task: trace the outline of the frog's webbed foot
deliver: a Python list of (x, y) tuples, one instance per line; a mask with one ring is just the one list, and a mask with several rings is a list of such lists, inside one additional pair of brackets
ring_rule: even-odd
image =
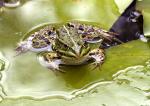
[(57, 54), (58, 53), (52, 52), (45, 52), (47, 53), (42, 53), (40, 54), (38, 59), (39, 59), (40, 64), (45, 67), (46, 67), (51, 70), (55, 73), (57, 74), (57, 72), (61, 72), (64, 73), (65, 71), (60, 68), (62, 66), (59, 66), (63, 63), (61, 59)]
[(29, 51), (28, 45), (26, 41), (20, 41), (22, 42), (18, 43), (18, 45), (15, 49), (15, 53), (14, 57), (27, 52), (28, 51)]
[(105, 58), (104, 51), (104, 50), (97, 48), (99, 49), (96, 49), (92, 50), (89, 54), (90, 59), (93, 59), (95, 61), (92, 63), (94, 66), (93, 70), (94, 69), (99, 67), (100, 69), (100, 67), (103, 63)]

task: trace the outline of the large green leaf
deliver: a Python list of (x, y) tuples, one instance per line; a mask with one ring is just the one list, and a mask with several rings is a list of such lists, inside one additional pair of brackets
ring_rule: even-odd
[[(92, 70), (90, 69), (94, 68), (90, 65), (81, 66), (77, 67), (64, 67), (67, 72), (64, 74), (60, 74), (57, 76), (51, 71), (39, 65), (39, 64), (36, 58), (36, 54), (32, 53), (27, 53), (20, 56), (14, 57), (14, 49), (19, 41), (22, 37), (24, 33), (28, 32), (31, 28), (44, 23), (53, 23), (71, 20), (73, 19), (78, 20), (90, 22), (94, 22), (98, 23), (101, 27), (105, 29), (109, 29), (118, 17), (123, 11), (127, 5), (131, 3), (131, 0), (124, 1), (124, 0), (64, 0), (38, 0), (26, 1), (24, 0), (22, 5), (19, 7), (11, 9), (12, 8), (4, 8), (4, 12), (0, 14), (0, 49), (1, 53), (0, 58), (0, 64), (1, 76), (0, 87), (1, 101), (0, 106), (21, 106), (23, 105), (40, 106), (44, 105), (49, 106), (78, 106), (119, 106), (127, 106), (150, 105), (149, 95), (150, 84), (149, 74), (150, 76), (149, 69), (150, 50), (148, 44), (138, 40), (110, 48), (106, 50), (106, 59), (104, 63), (100, 69)], [(139, 8), (144, 10), (144, 16), (145, 22), (144, 27), (146, 35), (150, 35), (148, 32), (149, 25), (148, 23), (149, 13), (147, 8), (143, 6), (149, 0), (143, 0), (138, 3)]]
[(137, 9), (141, 11), (144, 17), (144, 28), (145, 36), (150, 36), (150, 19), (149, 21), (150, 13), (150, 1), (148, 0), (141, 0), (143, 1), (139, 1), (137, 5)]

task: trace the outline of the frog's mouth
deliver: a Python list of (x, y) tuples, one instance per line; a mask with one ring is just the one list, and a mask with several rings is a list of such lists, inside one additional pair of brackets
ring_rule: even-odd
[(81, 46), (81, 47), (75, 49), (71, 49), (73, 50), (68, 52), (69, 51), (65, 52), (67, 51), (59, 51), (60, 54), (61, 52), (61, 58), (64, 64), (67, 65), (79, 65), (84, 63), (89, 60), (89, 57), (90, 47)]
[(89, 46), (81, 45), (83, 46), (71, 47), (67, 47), (71, 50), (67, 51), (61, 50), (56, 51), (60, 54), (60, 56), (64, 57), (69, 58), (79, 59), (87, 55), (88, 55), (88, 54), (90, 51), (90, 47)]
[(89, 59), (89, 55), (84, 55), (86, 56), (79, 57), (73, 58), (75, 57), (71, 58), (73, 57), (67, 57), (63, 56), (62, 59), (63, 64), (68, 65), (80, 65), (86, 63)]

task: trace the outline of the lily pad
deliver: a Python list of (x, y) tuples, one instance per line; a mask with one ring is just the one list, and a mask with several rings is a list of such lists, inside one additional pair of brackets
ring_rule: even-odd
[[(141, 41), (137, 40), (116, 46), (110, 48), (106, 50), (106, 59), (104, 63), (100, 69), (92, 70), (92, 66), (86, 65), (75, 67), (71, 66), (65, 67), (66, 73), (64, 74), (60, 74), (57, 76), (51, 71), (43, 67), (38, 63), (37, 59), (36, 54), (31, 52), (24, 54), (20, 56), (14, 57), (15, 54), (14, 49), (19, 41), (23, 36), (29, 30), (33, 27), (37, 26), (44, 23), (57, 23), (66, 21), (71, 20), (78, 20), (90, 22), (94, 22), (98, 23), (101, 27), (107, 30), (110, 28), (120, 14), (125, 8), (121, 9), (121, 6), (116, 5), (117, 0), (72, 0), (36, 0), (28, 1), (21, 1), (22, 4), (19, 7), (11, 9), (12, 8), (4, 8), (3, 12), (0, 15), (0, 50), (3, 54), (3, 58), (0, 58), (3, 62), (0, 63), (6, 62), (8, 64), (1, 73), (0, 89), (1, 101), (0, 106), (13, 106), (28, 105), (39, 106), (43, 105), (48, 106), (61, 106), (59, 105), (68, 106), (88, 106), (98, 106), (96, 105), (105, 106), (112, 106), (123, 105), (127, 106), (148, 105), (150, 104), (149, 96), (149, 81), (150, 83), (149, 74), (149, 69), (150, 49), (148, 44)], [(132, 1), (126, 1), (126, 2), (122, 0), (122, 3), (128, 4)], [(148, 25), (147, 22), (145, 28), (148, 29)]]
[(137, 4), (137, 9), (141, 11), (142, 11), (142, 13), (144, 17), (144, 28), (145, 36), (150, 36), (150, 25), (149, 27), (150, 23), (149, 19), (150, 15), (150, 1), (148, 0), (141, 0), (143, 1), (139, 1)]

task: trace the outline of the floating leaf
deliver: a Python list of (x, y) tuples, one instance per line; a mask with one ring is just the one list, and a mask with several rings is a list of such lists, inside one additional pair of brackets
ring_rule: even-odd
[[(110, 48), (106, 50), (106, 59), (100, 70), (95, 70), (91, 71), (91, 66), (85, 65), (86, 66), (70, 67), (66, 67), (67, 72), (65, 74), (61, 74), (57, 76), (50, 71), (43, 67), (39, 65), (35, 54), (30, 52), (14, 58), (14, 49), (19, 41), (27, 31), (33, 27), (43, 23), (58, 23), (67, 21), (75, 19), (83, 21), (91, 22), (95, 22), (104, 28), (108, 30), (112, 25), (118, 17), (123, 9), (118, 8), (119, 2), (116, 6), (116, 1), (112, 0), (50, 0), (32, 0), (27, 1), (23, 0), (21, 6), (12, 9), (8, 8), (4, 8), (3, 13), (0, 14), (0, 51), (2, 51), (6, 58), (9, 62), (10, 66), (6, 68), (8, 70), (1, 71), (2, 76), (0, 83), (1, 87), (0, 92), (2, 101), (0, 104), (2, 106), (13, 106), (28, 105), (35, 106), (40, 105), (51, 106), (59, 106), (60, 104), (66, 106), (88, 106), (98, 106), (96, 105), (109, 106), (124, 105), (129, 106), (148, 105), (150, 104), (149, 95), (149, 63), (145, 64), (150, 58), (150, 50), (148, 44), (138, 40)], [(147, 34), (149, 24), (145, 22), (145, 29)], [(145, 19), (148, 23), (148, 16), (144, 14)], [(121, 3), (129, 4), (129, 0), (125, 2), (124, 0)], [(146, 5), (146, 1), (145, 3), (141, 5)], [(143, 0), (142, 2), (149, 0)]]

